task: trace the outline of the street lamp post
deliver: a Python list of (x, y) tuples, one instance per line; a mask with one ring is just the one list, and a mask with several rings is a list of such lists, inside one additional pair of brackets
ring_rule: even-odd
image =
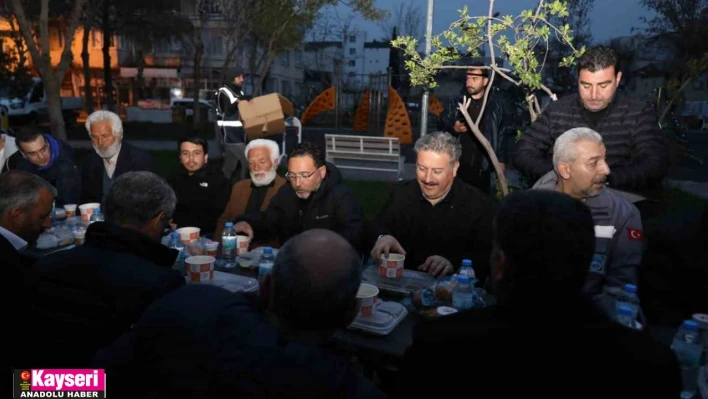
[[(431, 50), (431, 43), (433, 23), (433, 16), (434, 0), (428, 0), (427, 20), (426, 29), (425, 54), (426, 59), (430, 56)], [(429, 87), (424, 87), (423, 97), (422, 98), (420, 111), (421, 113), (421, 137), (427, 133), (428, 116), (429, 94)]]

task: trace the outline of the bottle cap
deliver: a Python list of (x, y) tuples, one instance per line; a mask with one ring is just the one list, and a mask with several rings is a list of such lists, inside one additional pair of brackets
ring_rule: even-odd
[(690, 331), (697, 331), (698, 329), (698, 324), (696, 321), (692, 320), (685, 320), (683, 323), (683, 328)]
[(233, 227), (233, 223), (231, 222), (226, 222), (225, 227), (227, 228), (231, 228)]
[(170, 234), (171, 238), (179, 238), (180, 236), (181, 235), (177, 232), (173, 232)]
[(629, 306), (625, 305), (621, 305), (619, 308), (619, 313), (622, 315), (632, 315), (632, 308)]
[(624, 291), (629, 293), (633, 293), (633, 294), (637, 292), (637, 286), (633, 284), (625, 284), (624, 289)]
[(457, 278), (458, 282), (463, 283), (469, 283), (469, 276), (465, 275), (458, 275)]
[(271, 254), (272, 252), (272, 247), (264, 247), (263, 249), (263, 253), (267, 254)]
[(469, 266), (470, 268), (472, 265), (472, 261), (469, 259), (463, 259), (462, 262), (462, 266), (465, 267)]

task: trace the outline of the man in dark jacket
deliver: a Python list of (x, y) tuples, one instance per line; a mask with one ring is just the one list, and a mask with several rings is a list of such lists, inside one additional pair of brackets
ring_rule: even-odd
[(338, 233), (348, 240), (355, 248), (360, 249), (362, 236), (363, 213), (355, 198), (353, 190), (342, 181), (341, 174), (334, 165), (325, 162), (321, 149), (314, 144), (305, 142), (297, 145), (290, 155), (288, 161), (288, 171), (285, 176), (290, 183), (283, 186), (271, 200), (267, 210), (257, 217), (247, 215), (246, 220), (238, 222), (233, 228), (260, 240), (277, 237), (281, 244), (285, 243), (289, 238), (301, 232), (317, 228), (331, 230)]
[(657, 120), (655, 111), (651, 104), (631, 99), (616, 91), (622, 77), (617, 56), (611, 48), (600, 46), (586, 51), (579, 60), (578, 67), (579, 73), (578, 94), (569, 95), (549, 105), (518, 141), (515, 152), (514, 165), (519, 172), (532, 182), (552, 170), (552, 150), (554, 141), (565, 131), (578, 127), (588, 127), (596, 131), (602, 136), (607, 149), (607, 162), (612, 170), (607, 182), (610, 187), (640, 193), (647, 195), (660, 186), (668, 167), (666, 142)]
[(153, 171), (153, 164), (150, 155), (136, 147), (123, 142), (123, 128), (119, 115), (109, 111), (101, 110), (93, 112), (87, 119), (85, 125), (91, 139), (95, 151), (88, 155), (83, 163), (82, 184), (83, 188), (82, 203), (98, 202), (102, 203), (115, 179), (125, 173), (132, 171)]
[[(462, 152), (458, 174), (459, 178), (486, 194), (490, 193), (491, 185), (490, 177), (494, 169), (490, 158), (486, 150), (475, 136), (458, 107), (458, 103), (464, 103), (464, 98), (470, 99), (468, 112), (473, 122), (477, 122), (483, 104), (485, 91), (489, 82), (488, 69), (480, 68), (474, 68), (466, 70), (466, 83), (460, 94), (450, 102), (439, 120), (439, 130), (447, 132), (458, 138), (462, 146)], [(503, 110), (501, 104), (495, 100), (494, 96), (490, 93), (481, 120), (478, 125), (481, 132), (490, 143), (502, 165), (506, 164), (506, 155), (504, 151), (503, 134)], [(483, 63), (475, 63), (471, 66), (483, 66)]]
[[(666, 398), (678, 397), (681, 389), (680, 373), (675, 357), (669, 348), (653, 340), (647, 333), (629, 329), (606, 318), (582, 298), (581, 290), (585, 281), (594, 246), (593, 221), (589, 211), (581, 202), (561, 193), (542, 191), (518, 191), (503, 199), (495, 223), (491, 284), (499, 303), (494, 307), (464, 311), (421, 325), (414, 333), (413, 343), (402, 362), (397, 397), (449, 397), (460, 391), (457, 382), (473, 380), (469, 387), (478, 397), (510, 398), (536, 396), (546, 398), (597, 398), (601, 397)], [(450, 366), (453, 359), (468, 359), (464, 367)]]
[[(97, 350), (109, 344), (126, 331), (137, 321), (140, 315), (152, 302), (185, 282), (184, 277), (170, 269), (179, 253), (160, 244), (159, 237), (175, 208), (176, 197), (166, 181), (150, 172), (129, 172), (116, 179), (105, 200), (105, 222), (95, 222), (88, 227), (84, 245), (73, 249), (57, 252), (39, 260), (34, 266), (38, 281), (32, 317), (39, 327), (36, 332), (42, 334), (33, 341), (27, 357), (29, 363), (52, 367), (87, 368)], [(51, 326), (51, 332), (44, 333), (46, 326)]]
[(144, 397), (157, 398), (187, 397), (192, 398), (381, 398), (381, 393), (347, 360), (318, 347), (331, 337), (334, 331), (350, 324), (356, 313), (356, 296), (361, 280), (361, 265), (357, 252), (340, 236), (327, 230), (310, 230), (292, 238), (280, 251), (271, 272), (264, 278), (259, 299), (208, 285), (191, 285), (181, 288), (157, 301), (144, 313), (131, 332), (97, 355), (95, 364), (108, 370), (116, 397), (130, 397), (139, 391)]
[(169, 181), (177, 197), (177, 204), (172, 223), (178, 227), (197, 227), (201, 229), (202, 235), (215, 232), (216, 223), (229, 198), (230, 186), (229, 182), (218, 169), (211, 167), (208, 161), (208, 142), (201, 137), (186, 137), (181, 139), (178, 144), (181, 167)]
[(458, 171), (461, 146), (452, 136), (444, 132), (436, 132), (422, 137), (414, 144), (417, 155), (417, 180), (394, 184), (389, 198), (373, 223), (373, 231), (369, 235), (369, 244), (374, 245), (370, 256), (378, 262), (383, 254), (393, 252), (405, 254), (405, 268), (424, 271), (436, 276), (450, 274), (459, 268), (463, 258), (471, 259), (478, 278), (483, 282), (488, 274), (489, 255), (491, 250), (493, 208), (489, 200), (475, 188), (454, 177)]
[(73, 151), (68, 144), (49, 135), (42, 133), (36, 126), (29, 126), (22, 129), (17, 133), (16, 141), (19, 151), (12, 156), (18, 158), (17, 162), (10, 160), (10, 164), (16, 164), (15, 169), (24, 171), (37, 175), (52, 184), (57, 190), (56, 204), (59, 208), (65, 204), (77, 204), (80, 198), (81, 188), (81, 177), (80, 172), (73, 160)]
[[(20, 171), (9, 171), (0, 175), (0, 259), (9, 288), (9, 304), (11, 309), (20, 308), (26, 309), (33, 299), (34, 277), (32, 270), (33, 258), (26, 256), (23, 252), (26, 247), (33, 244), (44, 230), (51, 227), (50, 213), (57, 190), (46, 181), (32, 174)], [(23, 345), (16, 345), (33, 332), (28, 323), (23, 322), (10, 329), (9, 349), (11, 369), (27, 366)]]
[(605, 160), (605, 149), (602, 138), (599, 134), (588, 128), (574, 128), (562, 134), (556, 141), (553, 152), (554, 170), (542, 177), (532, 188), (536, 189), (562, 192), (583, 201), (590, 210), (594, 220), (596, 237), (595, 250), (583, 292), (590, 298), (610, 317), (615, 317), (615, 303), (626, 284), (637, 285), (639, 268), (642, 262), (643, 248), (643, 234), (640, 213), (634, 205), (612, 189), (605, 187), (604, 182), (612, 174)]

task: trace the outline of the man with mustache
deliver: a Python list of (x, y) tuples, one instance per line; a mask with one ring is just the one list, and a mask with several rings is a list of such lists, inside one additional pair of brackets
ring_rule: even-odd
[(491, 248), (493, 208), (489, 200), (479, 190), (456, 178), (462, 147), (456, 139), (446, 132), (436, 132), (422, 137), (414, 144), (417, 153), (416, 170), (417, 179), (395, 184), (386, 203), (370, 227), (368, 243), (373, 246), (371, 256), (376, 262), (389, 253), (406, 254), (405, 268), (423, 271), (436, 276), (451, 274), (460, 267), (462, 259), (471, 259), (478, 279), (483, 282), (488, 274), (489, 256)]
[[(486, 194), (490, 193), (491, 185), (490, 177), (493, 169), (491, 160), (483, 146), (475, 136), (458, 108), (458, 104), (464, 102), (464, 97), (471, 100), (468, 108), (468, 112), (472, 120), (476, 121), (482, 109), (486, 89), (489, 83), (489, 70), (482, 67), (484, 63), (476, 62), (470, 66), (478, 68), (467, 69), (465, 85), (458, 96), (451, 101), (440, 118), (439, 125), (440, 130), (446, 131), (459, 139), (462, 146), (462, 152), (458, 177)], [(503, 110), (500, 102), (496, 101), (491, 91), (478, 127), (482, 133), (492, 146), (504, 170), (506, 159), (506, 154), (503, 150)]]
[(82, 203), (96, 202), (102, 203), (114, 180), (122, 174), (132, 171), (153, 171), (153, 166), (151, 158), (147, 153), (128, 143), (123, 143), (123, 127), (120, 117), (115, 113), (103, 110), (92, 112), (87, 119), (85, 125), (92, 142), (95, 152), (90, 154), (84, 162), (82, 173)]
[(631, 99), (621, 92), (617, 92), (622, 76), (617, 55), (613, 49), (601, 46), (587, 50), (578, 61), (578, 93), (569, 95), (548, 105), (539, 117), (523, 134), (516, 145), (514, 167), (532, 183), (553, 169), (552, 154), (553, 143), (563, 132), (576, 127), (586, 127), (597, 131), (603, 138), (607, 146), (607, 163), (614, 172), (607, 177), (609, 186), (620, 190), (636, 192), (648, 195), (661, 188), (661, 183), (668, 170), (667, 148), (664, 135), (657, 122), (656, 111), (651, 104)]
[(266, 139), (256, 139), (249, 142), (245, 149), (245, 153), (248, 160), (251, 179), (242, 180), (235, 184), (231, 191), (231, 195), (226, 206), (218, 220), (213, 238), (220, 242), (225, 223), (233, 221), (238, 216), (245, 215), (249, 218), (258, 218), (261, 212), (267, 209), (271, 199), (286, 181), (283, 177), (279, 176), (276, 172), (280, 156), (280, 151), (276, 142)]
[(553, 162), (555, 170), (548, 173), (534, 185), (533, 189), (558, 191), (580, 200), (590, 209), (595, 223), (595, 250), (583, 291), (588, 296), (610, 317), (614, 317), (616, 295), (621, 293), (625, 284), (637, 284), (637, 270), (641, 263), (643, 252), (643, 234), (640, 213), (634, 205), (613, 190), (604, 186), (611, 171), (606, 161), (606, 150), (601, 136), (596, 132), (587, 128), (574, 128), (562, 134), (556, 141), (553, 148)]
[(199, 227), (202, 235), (215, 231), (216, 221), (228, 200), (230, 182), (224, 177), (222, 172), (208, 163), (208, 144), (206, 140), (200, 137), (190, 136), (179, 139), (178, 146), (181, 166), (169, 182), (177, 197), (177, 204), (172, 222), (173, 227)]

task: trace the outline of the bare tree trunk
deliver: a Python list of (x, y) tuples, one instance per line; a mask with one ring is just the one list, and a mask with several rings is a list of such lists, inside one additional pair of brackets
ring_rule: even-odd
[(112, 78), (111, 62), (110, 51), (111, 36), (110, 17), (110, 0), (104, 0), (102, 28), (103, 34), (103, 45), (104, 77), (104, 87), (105, 105), (108, 110), (115, 110), (114, 93)]
[(201, 74), (201, 64), (204, 50), (204, 46), (201, 33), (201, 29), (197, 28), (195, 31), (195, 50), (193, 62), (193, 74), (194, 84), (193, 101), (194, 99), (193, 108), (193, 127), (198, 128), (200, 121), (200, 115), (199, 98)]
[(142, 100), (144, 99), (145, 82), (144, 75), (145, 62), (144, 57), (144, 52), (141, 47), (136, 53), (136, 57), (137, 77), (136, 76), (137, 84), (137, 88), (138, 94), (137, 99)]
[(88, 23), (84, 23), (83, 27), (82, 46), (82, 52), (81, 54), (83, 67), (85, 98), (85, 104), (84, 109), (89, 114), (93, 112), (93, 96), (91, 83), (90, 58), (88, 48), (89, 40), (91, 29), (90, 25)]

